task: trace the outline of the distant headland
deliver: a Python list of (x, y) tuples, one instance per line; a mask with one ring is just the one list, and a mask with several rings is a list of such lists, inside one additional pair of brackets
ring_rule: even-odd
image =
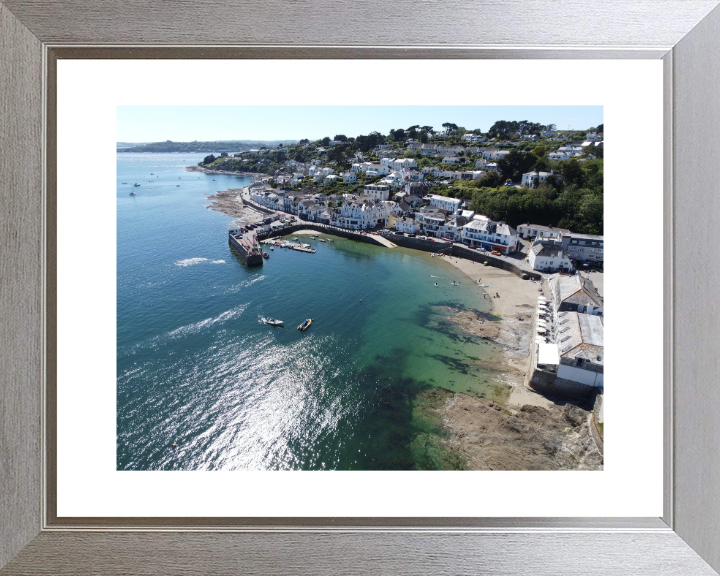
[(262, 141), (248, 140), (214, 141), (176, 142), (168, 140), (163, 142), (145, 143), (138, 144), (128, 143), (117, 143), (117, 152), (139, 152), (158, 153), (167, 152), (204, 153), (241, 152), (247, 150), (266, 147), (275, 147), (280, 144), (295, 144), (295, 140)]

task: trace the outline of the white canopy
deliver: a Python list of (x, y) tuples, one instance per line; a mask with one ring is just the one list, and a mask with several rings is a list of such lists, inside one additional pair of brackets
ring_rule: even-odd
[(537, 327), (537, 332), (540, 334), (542, 334), (546, 332), (546, 329), (542, 327)]

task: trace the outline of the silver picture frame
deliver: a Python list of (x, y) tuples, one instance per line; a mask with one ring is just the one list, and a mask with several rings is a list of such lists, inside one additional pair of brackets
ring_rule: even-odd
[[(385, 574), (626, 575), (712, 575), (720, 572), (720, 387), (716, 384), (720, 311), (713, 296), (720, 279), (711, 251), (717, 205), (715, 168), (720, 164), (720, 58), (720, 9), (718, 0), (612, 0), (469, 2), (322, 2), (284, 3), (279, 0), (197, 0), (193, 3), (152, 0), (72, 0), (66, 1), (0, 0), (0, 368), (0, 574)], [(664, 381), (665, 419), (664, 512), (661, 518), (360, 518), (268, 519), (57, 518), (55, 496), (55, 254), (55, 65), (60, 58), (630, 58), (661, 59), (664, 64), (664, 269), (648, 277), (649, 289), (664, 289)]]

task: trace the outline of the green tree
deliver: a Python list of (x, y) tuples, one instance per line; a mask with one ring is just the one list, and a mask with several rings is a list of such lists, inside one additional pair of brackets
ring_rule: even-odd
[(583, 172), (579, 162), (576, 159), (572, 158), (563, 163), (562, 175), (565, 183), (569, 185), (570, 184), (581, 185), (583, 178)]

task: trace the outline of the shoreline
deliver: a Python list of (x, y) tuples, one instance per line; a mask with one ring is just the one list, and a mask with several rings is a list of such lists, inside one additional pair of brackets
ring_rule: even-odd
[(213, 170), (199, 166), (186, 166), (184, 171), (191, 172), (199, 172), (208, 174), (212, 174), (241, 176), (254, 177), (252, 178), (263, 177), (270, 177), (270, 175), (262, 173), (250, 172), (232, 172), (221, 170)]
[[(470, 470), (510, 469), (517, 470), (567, 470), (576, 469), (597, 470), (603, 468), (603, 455), (592, 439), (586, 424), (588, 411), (569, 402), (551, 400), (524, 385), (530, 366), (530, 347), (534, 340), (534, 320), (540, 283), (523, 279), (509, 271), (453, 256), (447, 256), (440, 259), (460, 270), (471, 281), (478, 298), (490, 300), (490, 313), (479, 313), (474, 310), (448, 309), (448, 319), (469, 335), (491, 341), (502, 349), (501, 361), (481, 364), (493, 372), (497, 381), (511, 388), (506, 401), (500, 404), (487, 399), (437, 388), (424, 409), (434, 414), (447, 435), (440, 443), (448, 450), (446, 457), (453, 462), (464, 461)], [(239, 201), (240, 188), (216, 193), (211, 209), (233, 216), (240, 210), (254, 212)], [(292, 231), (291, 236), (323, 234), (311, 229)], [(512, 457), (504, 464), (503, 456), (509, 449)], [(489, 286), (480, 289), (479, 283)], [(500, 298), (491, 298), (497, 292)]]
[[(530, 348), (533, 338), (533, 323), (540, 283), (530, 280), (523, 280), (511, 272), (490, 266), (485, 266), (472, 261), (451, 256), (442, 259), (462, 272), (476, 285), (480, 282), (489, 286), (481, 291), (489, 293), (488, 298), (491, 303), (491, 313), (500, 318), (498, 327), (487, 334), (484, 326), (463, 319), (458, 322), (468, 333), (488, 338), (504, 347), (503, 360), (508, 367), (504, 374), (506, 378), (505, 382), (511, 386), (512, 390), (507, 402), (508, 407), (515, 409), (525, 405), (548, 407), (555, 403), (526, 387), (525, 382), (530, 365)], [(500, 298), (491, 298), (496, 293), (500, 293)]]

